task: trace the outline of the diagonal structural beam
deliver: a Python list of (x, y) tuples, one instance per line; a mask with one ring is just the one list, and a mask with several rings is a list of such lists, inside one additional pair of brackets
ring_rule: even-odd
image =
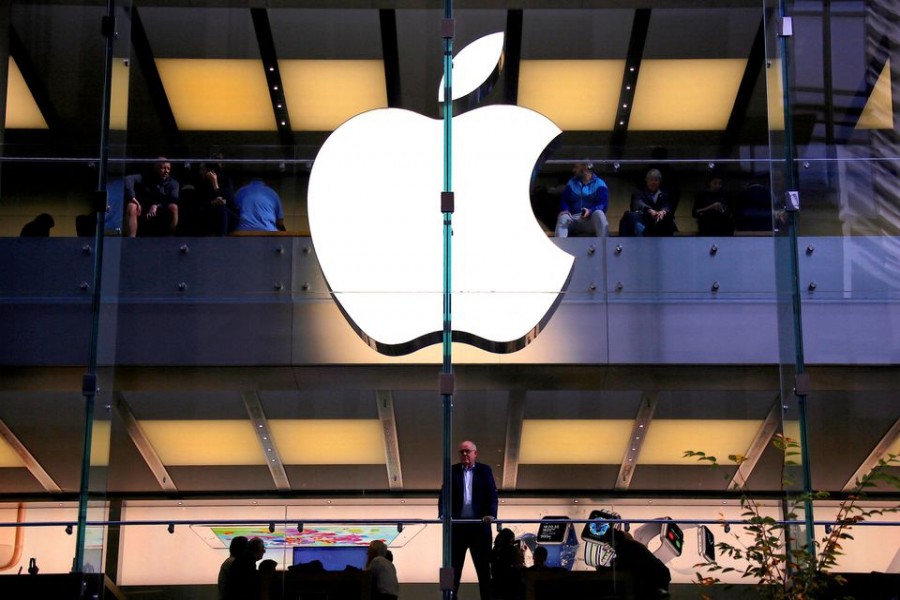
[(721, 139), (721, 150), (723, 156), (730, 156), (731, 149), (735, 146), (739, 145), (742, 139), (741, 133), (756, 86), (766, 61), (765, 50), (765, 21), (763, 18), (760, 23), (751, 46), (745, 68), (735, 99), (731, 114)]
[(631, 433), (615, 484), (614, 489), (619, 490), (627, 490), (630, 486), (642, 447), (650, 427), (658, 402), (658, 392), (643, 393), (637, 414), (634, 421)]
[(394, 408), (392, 391), (378, 390), (376, 394), (376, 399), (378, 415), (381, 424), (384, 442), (385, 458), (389, 488), (393, 491), (403, 490), (403, 483), (401, 463), (399, 448), (399, 439)]
[(518, 104), (518, 92), (521, 57), (521, 51), (523, 32), (523, 9), (513, 9), (507, 11), (502, 74), (504, 85), (503, 93), (504, 103), (514, 105)]
[(876, 445), (871, 452), (845, 484), (842, 491), (849, 492), (853, 490), (858, 486), (858, 482), (875, 468), (878, 464), (879, 460), (885, 458), (893, 444), (900, 436), (900, 418), (898, 418), (887, 432)]
[(132, 45), (151, 98), (155, 110), (168, 145), (175, 152), (184, 153), (185, 146), (183, 138), (178, 128), (177, 123), (156, 64), (154, 54), (140, 16), (140, 12), (136, 7), (132, 10), (131, 31), (131, 37)]
[(781, 423), (781, 403), (780, 398), (776, 398), (767, 415), (750, 444), (745, 454), (745, 460), (741, 462), (728, 485), (728, 489), (739, 488), (746, 484), (752, 472), (758, 463), (764, 451), (777, 432)]
[(57, 135), (65, 135), (63, 122), (51, 100), (48, 90), (24, 44), (14, 28), (10, 24), (9, 33), (9, 54), (15, 60), (20, 72), (51, 132)]
[(51, 492), (58, 493), (63, 491), (18, 438), (2, 419), (0, 419), (0, 437), (9, 445), (22, 461), (24, 465), (47, 492)]
[(242, 393), (242, 398), (250, 420), (260, 445), (275, 486), (280, 491), (289, 491), (291, 486), (267, 419), (265, 415), (257, 392), (251, 391)]
[(265, 73), (270, 98), (278, 132), (280, 142), (288, 155), (294, 143), (292, 128), (279, 67), (276, 49), (268, 15), (267, 8), (251, 8), (252, 20)]
[(379, 15), (383, 61), (384, 67), (388, 107), (393, 108), (402, 108), (402, 94), (400, 70), (399, 48), (396, 18), (396, 11), (392, 9), (379, 9)]
[(522, 431), (524, 416), (526, 392), (522, 390), (510, 390), (507, 411), (507, 421), (502, 483), (502, 490), (515, 490), (517, 486), (517, 478), (520, 455)]
[(116, 412), (120, 417), (129, 436), (162, 489), (171, 492), (176, 492), (177, 489), (171, 477), (136, 418), (132, 410), (121, 393), (116, 392), (114, 406)]
[(649, 29), (651, 14), (651, 9), (636, 9), (635, 11), (626, 59), (616, 118), (610, 142), (610, 146), (616, 157), (621, 156), (626, 141), (628, 126), (640, 68)]

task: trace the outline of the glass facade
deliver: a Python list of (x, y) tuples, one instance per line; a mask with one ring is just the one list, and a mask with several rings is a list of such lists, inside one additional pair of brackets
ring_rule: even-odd
[[(571, 574), (523, 577), (519, 596), (544, 598), (548, 590), (639, 592), (641, 580), (612, 559), (589, 522), (602, 518), (646, 545), (669, 566), (672, 597), (695, 597), (697, 573), (748, 586), (761, 581), (714, 543), (751, 544), (744, 499), (775, 521), (778, 547), (801, 547), (840, 534), (850, 499), (867, 512), (830, 571), (848, 574), (848, 596), (895, 586), (900, 572), (898, 486), (879, 479), (857, 500), (857, 482), (900, 453), (900, 202), (898, 198), (896, 7), (887, 1), (672, 3), (457, 2), (451, 21), (439, 3), (286, 2), (12, 1), (0, 3), (0, 93), (5, 111), (0, 165), (0, 590), (43, 584), (45, 597), (74, 597), (94, 588), (136, 597), (215, 598), (219, 568), (235, 535), (266, 539), (274, 597), (369, 596), (368, 572), (319, 576), (289, 566), (320, 560), (329, 571), (363, 562), (368, 541), (383, 538), (393, 554), (402, 598), (436, 597), (450, 556), (437, 506), (460, 442), (473, 440), (499, 491), (498, 526), (511, 529), (528, 566), (540, 544)], [(467, 557), (461, 597), (477, 597), (476, 572)], [(700, 566), (710, 555), (733, 572), (716, 574)], [(598, 236), (590, 212), (602, 213), (609, 228)], [(445, 75), (445, 49), (455, 56), (450, 88)], [(35, 566), (45, 578), (13, 578)], [(560, 226), (567, 210), (580, 225)]]

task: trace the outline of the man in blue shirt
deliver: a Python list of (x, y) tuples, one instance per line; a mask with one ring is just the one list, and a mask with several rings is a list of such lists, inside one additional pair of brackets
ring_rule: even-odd
[(285, 231), (284, 218), (281, 202), (278, 194), (259, 179), (255, 179), (249, 184), (239, 189), (234, 197), (234, 203), (239, 213), (238, 223), (235, 230), (240, 231)]
[(606, 215), (609, 199), (607, 184), (591, 170), (593, 165), (587, 162), (577, 162), (573, 168), (573, 176), (566, 185), (562, 193), (561, 210), (558, 216), (555, 233), (556, 237), (560, 237), (593, 235), (599, 237), (608, 235), (609, 226)]

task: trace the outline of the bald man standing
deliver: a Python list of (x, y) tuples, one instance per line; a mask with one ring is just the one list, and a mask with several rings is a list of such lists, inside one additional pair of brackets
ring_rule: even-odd
[[(457, 597), (460, 580), (467, 549), (471, 552), (473, 563), (477, 574), (481, 600), (491, 600), (490, 586), (491, 522), (497, 518), (498, 498), (496, 485), (492, 471), (488, 465), (477, 462), (477, 447), (472, 441), (463, 441), (459, 447), (460, 462), (451, 467), (451, 518), (456, 519), (478, 519), (481, 523), (465, 523), (453, 524), (451, 530), (451, 540), (452, 550), (451, 561), (454, 572), (454, 598)], [(442, 487), (441, 498), (444, 492)]]

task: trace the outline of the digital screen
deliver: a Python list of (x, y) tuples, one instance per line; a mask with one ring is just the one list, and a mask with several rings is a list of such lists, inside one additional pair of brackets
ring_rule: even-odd
[(396, 525), (355, 525), (351, 526), (329, 525), (312, 525), (305, 525), (302, 533), (296, 528), (275, 527), (274, 532), (269, 532), (268, 526), (209, 527), (210, 531), (228, 548), (233, 538), (239, 536), (250, 538), (257, 537), (263, 539), (267, 548), (302, 547), (345, 547), (356, 546), (367, 547), (371, 541), (379, 540), (388, 545), (399, 535)]
[(612, 529), (616, 525), (609, 520), (617, 521), (621, 518), (618, 514), (610, 511), (602, 510), (593, 510), (588, 517), (592, 520), (586, 524), (582, 532), (582, 538), (606, 543), (608, 544), (612, 542)]
[(673, 522), (666, 523), (664, 537), (675, 551), (677, 556), (681, 555), (684, 543), (684, 535), (682, 530)]
[(705, 526), (700, 526), (700, 532), (699, 547), (702, 555), (706, 560), (711, 562), (715, 561), (715, 540), (714, 535), (710, 529)]
[[(537, 541), (539, 544), (548, 543), (554, 544), (563, 542), (565, 538), (569, 524), (565, 523), (541, 522), (537, 534)], [(559, 517), (544, 517), (548, 522), (556, 519), (567, 519), (566, 515)]]
[(293, 548), (293, 564), (308, 563), (317, 560), (321, 562), (326, 571), (343, 571), (348, 566), (364, 569), (366, 565), (367, 547), (354, 546), (344, 547), (312, 546), (302, 546)]

